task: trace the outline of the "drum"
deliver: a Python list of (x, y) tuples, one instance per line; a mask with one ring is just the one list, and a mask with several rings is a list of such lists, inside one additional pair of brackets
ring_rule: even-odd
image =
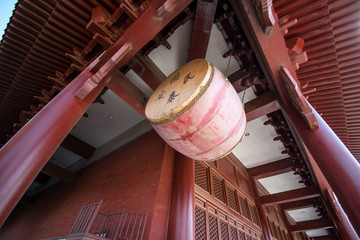
[(151, 123), (153, 127), (164, 140), (177, 151), (195, 160), (210, 161), (224, 157), (233, 150), (241, 140), (244, 134), (246, 126), (246, 118), (245, 113), (238, 95), (232, 85), (222, 73), (208, 61), (204, 59), (196, 59), (184, 65), (174, 72), (164, 81), (159, 86), (153, 93), (148, 102), (145, 111), (146, 116)]

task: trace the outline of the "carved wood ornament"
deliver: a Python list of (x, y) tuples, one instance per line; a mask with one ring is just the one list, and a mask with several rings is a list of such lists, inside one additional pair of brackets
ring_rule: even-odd
[(285, 83), (292, 102), (293, 103), (295, 108), (299, 111), (304, 119), (311, 130), (314, 130), (318, 128), (318, 123), (312, 108), (306, 99), (301, 92), (298, 82), (295, 80), (289, 71), (286, 67), (281, 66), (280, 70), (280, 74)]

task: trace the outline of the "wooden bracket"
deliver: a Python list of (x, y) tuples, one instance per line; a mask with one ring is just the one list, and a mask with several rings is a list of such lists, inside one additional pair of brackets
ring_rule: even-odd
[(107, 81), (110, 76), (108, 75), (126, 55), (131, 51), (132, 47), (130, 43), (125, 43), (102, 67), (98, 66), (99, 60), (102, 56), (101, 54), (98, 58), (99, 59), (94, 60), (94, 65), (90, 70), (90, 72), (92, 72), (97, 69), (98, 69), (93, 75), (93, 76), (88, 79), (78, 91), (75, 95), (75, 97), (81, 100), (83, 100), (93, 89), (97, 87), (99, 82), (102, 81)]
[(170, 13), (175, 9), (176, 5), (177, 5), (175, 0), (167, 0), (157, 11), (157, 16), (158, 18), (162, 18), (169, 14)]
[(269, 34), (270, 34), (271, 31), (275, 23), (275, 18), (273, 14), (272, 5), (272, 0), (251, 0), (251, 2), (255, 10), (261, 25), (264, 33)]
[(317, 129), (319, 127), (316, 118), (310, 105), (306, 99), (301, 92), (299, 88), (298, 82), (295, 80), (289, 71), (286, 67), (281, 66), (280, 70), (280, 74), (285, 83), (292, 102), (295, 107), (301, 114), (305, 120), (310, 129), (313, 130)]

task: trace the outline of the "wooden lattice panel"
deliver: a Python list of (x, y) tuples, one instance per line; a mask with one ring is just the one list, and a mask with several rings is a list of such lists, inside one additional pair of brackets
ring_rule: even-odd
[(214, 196), (221, 201), (225, 203), (224, 188), (224, 181), (215, 175), (214, 174), (212, 178), (213, 180), (213, 184)]
[(228, 224), (227, 222), (221, 221), (220, 222), (221, 238), (222, 239), (229, 239)]
[(205, 190), (205, 191), (210, 192), (209, 181), (208, 167), (201, 164), (196, 161), (195, 162), (195, 183), (200, 187)]
[(218, 224), (217, 219), (218, 221), (217, 217), (210, 214), (208, 218), (209, 218), (209, 234), (210, 240), (212, 240), (219, 239), (218, 230)]
[(230, 239), (233, 240), (237, 240), (239, 239), (237, 235), (237, 228), (231, 225), (230, 226)]
[(206, 211), (203, 209), (197, 206), (195, 208), (195, 239), (206, 239)]
[(239, 230), (239, 239), (241, 240), (245, 240), (245, 233), (244, 232)]
[(253, 220), (253, 222), (259, 226), (260, 226), (260, 223), (257, 210), (255, 206), (256, 205), (251, 205), (249, 204), (250, 211), (252, 220)]
[(233, 189), (228, 186), (227, 185), (227, 190), (228, 198), (229, 202), (228, 203), (230, 207), (234, 210), (238, 212), (239, 210), (237, 202), (236, 194), (237, 194), (235, 189)]
[(238, 195), (240, 203), (241, 211), (243, 216), (250, 220), (251, 220), (251, 217), (249, 208), (248, 204), (247, 199), (239, 195)]

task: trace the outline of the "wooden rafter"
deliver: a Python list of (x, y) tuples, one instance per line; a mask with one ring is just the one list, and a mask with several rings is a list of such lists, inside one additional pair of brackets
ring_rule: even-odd
[(301, 165), (294, 163), (293, 158), (289, 157), (289, 158), (282, 159), (277, 161), (266, 164), (248, 169), (248, 174), (257, 178), (263, 178), (283, 173), (291, 171), (294, 167), (296, 167), (301, 166)]
[(272, 205), (286, 203), (315, 197), (320, 196), (320, 192), (316, 186), (309, 186), (311, 187), (306, 187), (298, 189), (272, 194), (263, 196), (260, 197), (261, 204), (266, 205)]
[(197, 3), (196, 11), (190, 46), (190, 50), (188, 60), (189, 61), (199, 58), (205, 58), (208, 45), (210, 37), (212, 27), (214, 20), (217, 4), (217, 0), (210, 1), (202, 0), (198, 0)]
[(271, 92), (269, 92), (259, 96), (253, 100), (250, 101), (245, 104), (245, 108), (246, 116), (248, 122), (265, 115), (280, 109), (280, 105), (279, 105), (277, 97)]
[(56, 178), (60, 180), (71, 184), (75, 184), (78, 180), (79, 179), (79, 175), (76, 174), (69, 171), (54, 164), (48, 161), (42, 170), (42, 174), (43, 173), (49, 176)]

